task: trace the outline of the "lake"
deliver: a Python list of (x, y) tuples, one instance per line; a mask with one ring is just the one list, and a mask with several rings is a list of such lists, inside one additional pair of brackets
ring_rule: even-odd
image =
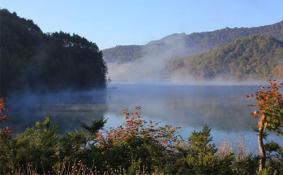
[[(79, 128), (81, 123), (89, 123), (93, 120), (104, 117), (107, 118), (107, 123), (106, 128), (118, 126), (123, 122), (123, 115), (122, 111), (125, 109), (132, 110), (137, 106), (142, 107), (142, 116), (144, 119), (157, 121), (163, 124), (169, 124), (182, 127), (179, 132), (182, 137), (186, 139), (194, 129), (200, 129), (204, 124), (208, 124), (212, 129), (212, 134), (214, 142), (218, 145), (225, 141), (227, 141), (236, 146), (240, 141), (244, 142), (249, 151), (256, 152), (257, 148), (257, 135), (253, 130), (256, 125), (256, 120), (249, 115), (255, 109), (250, 105), (254, 103), (254, 100), (246, 98), (246, 95), (254, 92), (260, 87), (253, 85), (231, 85), (227, 86), (215, 85), (195, 85), (173, 84), (159, 83), (161, 84), (139, 84), (111, 83), (106, 90), (95, 90), (83, 92), (78, 92), (66, 91), (58, 93), (40, 94), (27, 93), (13, 96), (8, 99), (8, 106), (10, 117), (9, 121), (4, 124), (11, 127), (14, 133), (20, 132), (33, 125), (35, 121), (42, 119), (46, 116), (50, 116), (58, 126), (61, 133)], [(283, 141), (275, 135), (271, 135), (270, 138), (278, 142), (282, 145)]]

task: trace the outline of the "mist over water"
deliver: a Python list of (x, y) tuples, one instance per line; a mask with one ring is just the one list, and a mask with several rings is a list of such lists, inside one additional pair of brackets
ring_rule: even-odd
[[(186, 123), (186, 125), (194, 127), (200, 127), (206, 123), (215, 129), (231, 131), (249, 130), (249, 127), (254, 124), (254, 120), (248, 115), (253, 109), (247, 106), (254, 102), (246, 99), (245, 95), (255, 91), (254, 90), (258, 88), (255, 86), (221, 86), (199, 85), (195, 86), (191, 85), (150, 84), (120, 84), (116, 85), (114, 84), (109, 87), (107, 95), (108, 112), (113, 113), (118, 116), (122, 109), (129, 108), (133, 108), (136, 106), (142, 106), (143, 115), (153, 119), (169, 121), (177, 125)], [(239, 127), (234, 127), (236, 123)]]
[(191, 55), (188, 53), (188, 49), (186, 45), (185, 34), (175, 34), (164, 38), (163, 37), (162, 41), (153, 41), (144, 46), (143, 51), (143, 56), (133, 61), (122, 63), (112, 62), (108, 62), (107, 65), (109, 72), (109, 76), (111, 80), (118, 81), (126, 81), (130, 82), (135, 81), (155, 81), (167, 79), (168, 77), (166, 70), (166, 66), (169, 60), (175, 58)]
[[(259, 85), (232, 85), (228, 86), (218, 85), (195, 85), (181, 84), (159, 83), (137, 83), (127, 84), (121, 83), (111, 83), (106, 90), (95, 90), (79, 92), (66, 91), (62, 92), (43, 94), (38, 94), (28, 93), (11, 97), (8, 101), (8, 106), (10, 118), (5, 125), (11, 126), (15, 134), (29, 127), (33, 126), (35, 122), (49, 115), (58, 126), (60, 131), (63, 132), (79, 129), (81, 123), (89, 123), (94, 120), (105, 117), (108, 121), (105, 128), (118, 126), (122, 123), (124, 118), (122, 112), (125, 108), (131, 110), (140, 105), (142, 109), (142, 117), (145, 119), (181, 127), (180, 133), (185, 140), (194, 129), (200, 129), (204, 124), (208, 124), (212, 129), (214, 141), (218, 144), (226, 140), (236, 145), (236, 141), (244, 138), (248, 147), (255, 150), (257, 146), (256, 133), (252, 130), (256, 125), (256, 120), (251, 117), (250, 113), (254, 109), (248, 105), (254, 103), (254, 101), (245, 97), (246, 95), (256, 91)], [(282, 144), (282, 140), (272, 135), (270, 138), (277, 140)]]
[[(246, 98), (246, 95), (255, 92), (259, 87), (259, 85), (219, 85), (195, 85), (181, 84), (159, 83), (125, 84), (121, 83), (110, 85), (107, 94), (107, 101), (108, 109), (105, 116), (108, 118), (108, 126), (119, 126), (123, 120), (121, 109), (134, 109), (135, 106), (142, 106), (142, 117), (148, 120), (161, 121), (162, 124), (168, 124), (181, 127), (180, 133), (183, 138), (187, 139), (191, 132), (195, 129), (200, 129), (204, 124), (208, 124), (212, 129), (212, 135), (215, 143), (218, 145), (225, 141), (229, 142), (236, 147), (243, 139), (249, 151), (256, 153), (257, 149), (257, 134), (254, 130), (256, 126), (256, 121), (249, 113), (255, 109), (249, 105), (254, 104), (254, 100)], [(283, 144), (283, 142), (278, 136), (271, 134), (269, 138)]]
[(23, 94), (19, 94), (11, 96), (7, 99), (7, 104), (9, 119), (5, 124), (11, 127), (14, 133), (22, 132), (25, 128), (33, 126), (35, 122), (42, 119), (46, 117), (50, 117), (58, 126), (59, 131), (64, 132), (73, 130), (79, 128), (81, 123), (90, 123), (91, 121), (103, 118), (104, 114), (107, 109), (107, 105), (105, 105), (106, 97), (106, 90), (96, 89), (89, 91), (63, 91), (52, 93), (35, 93), (27, 92)]

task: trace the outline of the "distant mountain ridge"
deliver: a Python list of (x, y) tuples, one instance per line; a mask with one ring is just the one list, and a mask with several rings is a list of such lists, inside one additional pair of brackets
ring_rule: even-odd
[[(261, 80), (270, 77), (276, 77), (283, 80), (280, 66), (283, 55), (267, 49), (271, 47), (276, 50), (282, 50), (280, 43), (283, 39), (283, 21), (274, 24), (259, 27), (245, 28), (226, 28), (214, 31), (188, 34), (182, 33), (178, 33), (167, 36), (159, 40), (152, 41), (144, 45), (139, 45), (117, 46), (113, 48), (103, 50), (104, 59), (109, 67), (109, 75), (110, 79), (128, 81), (149, 80), (153, 81), (160, 80), (191, 80), (200, 79), (205, 80), (218, 78), (242, 80), (253, 79), (257, 79)], [(232, 62), (237, 63), (244, 63), (249, 64), (253, 61), (269, 61), (268, 56), (272, 61), (268, 64), (257, 65), (249, 67), (245, 65), (237, 71), (243, 71), (243, 73), (236, 73), (231, 70), (237, 66), (233, 66), (220, 62), (226, 60), (221, 57), (227, 57), (226, 51), (222, 53), (224, 48), (230, 48), (230, 53), (233, 57)], [(246, 50), (237, 50), (238, 47), (245, 47), (246, 44), (248, 48), (253, 50), (253, 53)], [(228, 75), (221, 77), (226, 73), (218, 65), (227, 66)], [(211, 64), (210, 59), (215, 61), (219, 64), (207, 65)], [(265, 49), (259, 46), (264, 43)], [(241, 53), (244, 57), (236, 56)], [(247, 59), (246, 62), (240, 59)], [(270, 66), (277, 66), (275, 69)], [(236, 39), (240, 41), (235, 43)], [(221, 54), (219, 58), (217, 54)], [(197, 66), (194, 70), (193, 66)], [(202, 64), (202, 67), (197, 65)], [(188, 61), (191, 59), (195, 61)], [(199, 63), (203, 61), (204, 64)], [(245, 69), (252, 69), (248, 71)], [(280, 62), (279, 66), (276, 65)], [(266, 74), (261, 72), (266, 72)]]
[(265, 36), (250, 36), (237, 39), (229, 43), (213, 49), (201, 54), (182, 58), (178, 58), (170, 60), (167, 65), (168, 76), (174, 79), (180, 79), (193, 78), (199, 80), (207, 80), (219, 78), (223, 80), (267, 80), (272, 78), (281, 79), (283, 78), (283, 42), (274, 38)]
[(136, 45), (118, 46), (111, 48), (103, 50), (104, 58), (106, 62), (110, 62), (123, 63), (141, 58), (150, 52), (150, 54), (153, 50), (155, 54), (159, 54), (169, 49), (174, 48), (174, 45), (182, 45), (181, 49), (176, 49), (176, 52), (169, 56), (189, 56), (194, 54), (198, 54), (209, 50), (209, 49), (217, 47), (221, 45), (226, 44), (238, 38), (247, 36), (256, 35), (271, 36), (279, 40), (283, 40), (283, 21), (277, 23), (269, 25), (264, 26), (247, 28), (248, 27), (236, 28), (226, 28), (209, 32), (193, 33), (192, 34), (178, 33), (170, 35), (159, 40), (149, 42), (148, 44), (142, 45)]

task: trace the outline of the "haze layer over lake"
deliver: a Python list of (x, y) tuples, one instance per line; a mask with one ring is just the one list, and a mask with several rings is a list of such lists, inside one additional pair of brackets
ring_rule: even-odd
[[(23, 131), (27, 127), (33, 126), (34, 122), (46, 116), (51, 116), (54, 121), (60, 126), (59, 130), (62, 132), (73, 130), (79, 128), (81, 123), (89, 123), (93, 120), (104, 117), (108, 120), (106, 128), (118, 126), (123, 123), (123, 109), (133, 110), (137, 106), (142, 107), (142, 117), (147, 120), (150, 120), (181, 127), (180, 134), (186, 140), (193, 129), (200, 129), (204, 124), (208, 124), (212, 129), (212, 135), (216, 144), (220, 144), (224, 141), (228, 141), (236, 145), (240, 140), (244, 139), (247, 147), (251, 150), (255, 150), (257, 146), (256, 134), (253, 130), (256, 125), (256, 120), (251, 117), (250, 113), (254, 108), (250, 106), (254, 101), (246, 98), (246, 95), (254, 92), (260, 87), (257, 85), (188, 85), (183, 84), (159, 83), (154, 84), (150, 83), (135, 84), (123, 83), (111, 83), (106, 90), (95, 90), (84, 92), (74, 92), (68, 91), (59, 93), (47, 94), (32, 94), (30, 93), (10, 98), (8, 102), (11, 118), (8, 124), (13, 128), (15, 132)], [(277, 137), (271, 134), (271, 138), (279, 142), (283, 142)], [(28, 94), (29, 98), (25, 98)]]

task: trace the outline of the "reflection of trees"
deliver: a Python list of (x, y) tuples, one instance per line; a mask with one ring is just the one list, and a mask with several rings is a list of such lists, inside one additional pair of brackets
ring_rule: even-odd
[(142, 116), (148, 118), (158, 121), (163, 121), (180, 126), (187, 127), (185, 126), (200, 127), (206, 123), (215, 129), (230, 131), (244, 130), (248, 130), (254, 125), (254, 121), (249, 116), (249, 112), (248, 101), (244, 98), (246, 94), (254, 91), (255, 87), (219, 87), (210, 87), (170, 86), (149, 86), (125, 85), (114, 89), (108, 89), (107, 93), (103, 91), (84, 92), (78, 93), (69, 92), (52, 94), (40, 94), (42, 95), (29, 94), (10, 98), (8, 104), (9, 112), (11, 117), (7, 125), (12, 127), (14, 132), (22, 131), (25, 127), (30, 126), (36, 121), (48, 115), (52, 117), (54, 121), (58, 124), (60, 130), (69, 130), (79, 127), (81, 122), (87, 122), (104, 116), (106, 111), (122, 117), (122, 110), (128, 108), (133, 108), (136, 106), (142, 106)]
[(11, 118), (8, 125), (12, 128), (15, 133), (22, 131), (27, 127), (32, 126), (36, 121), (41, 119), (49, 115), (58, 126), (60, 131), (72, 130), (79, 127), (81, 123), (87, 123), (93, 120), (97, 119), (102, 118), (107, 110), (107, 106), (105, 100), (106, 92), (102, 90), (96, 90), (98, 91), (86, 92), (66, 92), (50, 94), (30, 94), (12, 97), (8, 100), (9, 106), (9, 111)]

